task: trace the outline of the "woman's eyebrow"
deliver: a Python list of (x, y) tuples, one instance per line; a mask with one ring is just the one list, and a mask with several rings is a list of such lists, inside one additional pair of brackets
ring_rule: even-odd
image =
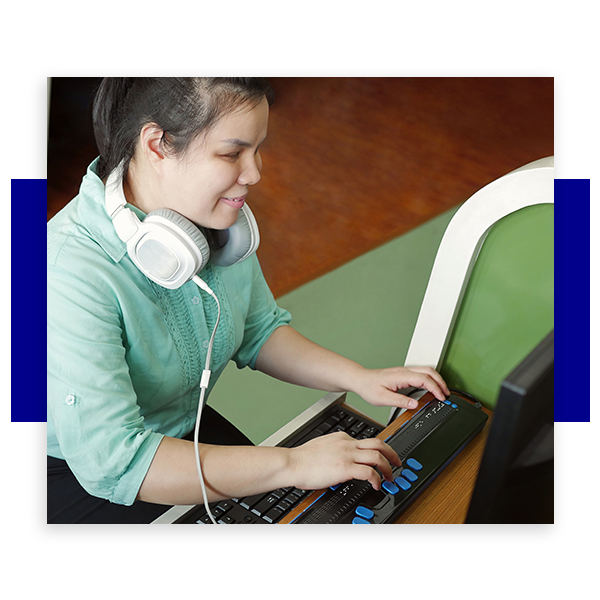
[(221, 140), (221, 142), (244, 147), (250, 147), (251, 145), (249, 142), (235, 138), (231, 139), (223, 140)]
[[(226, 143), (243, 147), (252, 147), (252, 143), (237, 138), (233, 138), (231, 139), (221, 140), (222, 143)], [(266, 137), (260, 142), (259, 147), (263, 143), (266, 138)]]

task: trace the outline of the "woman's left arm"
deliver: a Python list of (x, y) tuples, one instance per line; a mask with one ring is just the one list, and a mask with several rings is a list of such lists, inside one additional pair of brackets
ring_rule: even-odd
[(400, 367), (381, 369), (368, 369), (353, 361), (313, 343), (290, 326), (283, 326), (276, 329), (261, 348), (256, 363), (256, 368), (266, 374), (286, 382), (329, 392), (353, 392), (374, 406), (385, 406), (407, 408), (416, 408), (417, 402), (395, 392), (400, 389), (410, 387), (421, 388), (429, 391), (438, 399), (442, 400), (450, 393), (442, 377), (431, 367)]

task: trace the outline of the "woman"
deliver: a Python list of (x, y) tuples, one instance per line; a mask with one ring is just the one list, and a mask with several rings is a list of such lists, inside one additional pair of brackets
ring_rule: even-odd
[[(90, 166), (78, 196), (48, 223), (48, 522), (150, 522), (171, 504), (200, 504), (204, 497), (196, 466), (193, 433), (199, 399), (199, 384), (208, 350), (212, 350), (208, 393), (230, 359), (288, 382), (326, 391), (353, 391), (375, 406), (415, 407), (395, 390), (410, 386), (425, 388), (442, 400), (449, 392), (440, 375), (428, 368), (368, 370), (307, 340), (290, 326), (291, 315), (275, 305), (255, 255), (227, 267), (209, 263), (198, 274), (220, 302), (220, 318), (213, 344), (209, 341), (217, 319), (217, 303), (191, 280), (172, 290), (146, 276), (132, 261), (132, 253), (116, 228), (118, 211), (107, 210), (109, 175), (122, 185), (123, 202), (141, 220), (155, 211), (169, 208), (206, 232), (236, 227), (251, 187), (259, 182), (262, 165), (259, 149), (267, 134), (269, 108), (273, 97), (271, 87), (261, 78), (105, 78), (94, 102), (94, 128), (100, 155)], [(376, 439), (356, 440), (342, 433), (323, 436), (294, 449), (257, 447), (208, 406), (203, 416), (198, 451), (209, 501), (251, 495), (287, 486), (314, 490), (354, 478), (367, 480), (378, 490), (382, 482), (379, 473), (390, 480), (392, 466), (401, 464), (393, 449)]]

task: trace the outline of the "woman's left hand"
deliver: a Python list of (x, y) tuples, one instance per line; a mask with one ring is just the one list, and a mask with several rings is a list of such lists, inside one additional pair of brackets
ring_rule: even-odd
[(432, 367), (396, 367), (383, 369), (365, 369), (360, 371), (352, 391), (374, 406), (385, 406), (405, 408), (417, 408), (418, 402), (396, 392), (401, 389), (412, 387), (424, 389), (430, 392), (439, 400), (443, 400), (451, 393), (443, 379)]

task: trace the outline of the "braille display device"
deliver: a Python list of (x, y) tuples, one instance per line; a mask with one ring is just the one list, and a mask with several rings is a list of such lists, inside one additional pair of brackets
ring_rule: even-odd
[(398, 454), (403, 463), (402, 467), (393, 467), (394, 482), (384, 481), (380, 490), (375, 490), (368, 482), (355, 480), (313, 493), (304, 509), (290, 520), (290, 524), (377, 524), (393, 522), (397, 517), (462, 450), (483, 428), (488, 418), (484, 412), (456, 393), (452, 393), (445, 401), (439, 401), (429, 393), (422, 397), (426, 404), (419, 410), (394, 433), (385, 440)]

